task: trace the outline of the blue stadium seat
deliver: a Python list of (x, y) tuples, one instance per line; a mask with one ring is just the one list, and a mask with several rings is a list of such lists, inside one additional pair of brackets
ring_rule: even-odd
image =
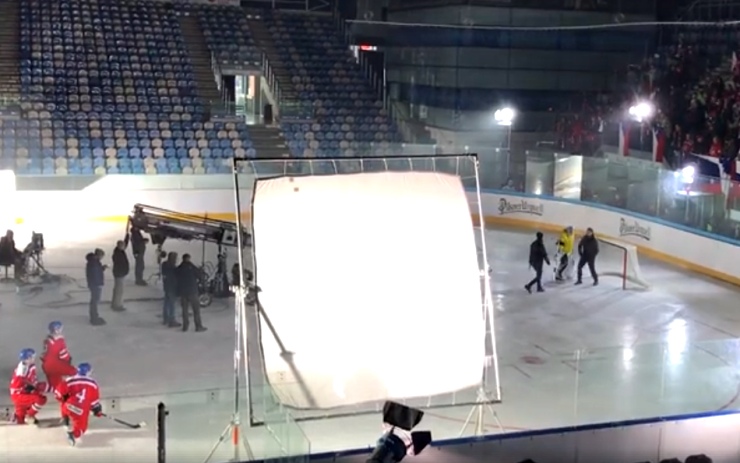
[[(158, 166), (157, 158), (201, 158), (201, 150), (213, 142), (223, 147), (236, 140), (250, 140), (243, 123), (217, 123), (207, 122), (175, 11), (163, 2), (150, 0), (135, 0), (127, 2), (98, 2), (94, 0), (21, 0), (21, 120), (0, 120), (0, 129), (3, 135), (2, 152), (14, 154), (0, 158), (0, 165), (12, 165), (19, 174), (70, 175), (83, 174), (181, 172), (180, 166)], [(249, 41), (227, 44), (219, 33), (208, 42), (230, 53), (249, 49), (251, 54), (233, 55), (256, 58), (259, 54)], [(218, 7), (204, 6), (201, 12), (202, 20), (209, 24), (226, 14)]]

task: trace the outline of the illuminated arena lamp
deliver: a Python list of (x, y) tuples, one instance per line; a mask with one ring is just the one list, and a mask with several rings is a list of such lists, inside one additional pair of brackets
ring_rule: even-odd
[(390, 401), (386, 401), (383, 408), (383, 422), (392, 428), (380, 438), (371, 456), (365, 463), (399, 463), (411, 451), (411, 455), (417, 455), (432, 442), (432, 434), (428, 431), (410, 431), (419, 424), (424, 415), (422, 411), (415, 409)]

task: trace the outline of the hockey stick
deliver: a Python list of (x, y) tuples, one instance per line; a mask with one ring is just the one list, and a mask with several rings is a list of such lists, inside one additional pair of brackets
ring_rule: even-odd
[(146, 426), (146, 422), (141, 422), (134, 424), (102, 413), (100, 416), (104, 417), (110, 420), (122, 425), (131, 429), (139, 429), (145, 426)]

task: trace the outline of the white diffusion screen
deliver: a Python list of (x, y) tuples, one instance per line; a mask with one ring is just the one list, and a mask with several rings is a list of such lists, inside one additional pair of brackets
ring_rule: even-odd
[(468, 388), (481, 383), (484, 360), (484, 334), (479, 269), (474, 232), (465, 192), (459, 177), (440, 173), (386, 172), (258, 180), (253, 199), (253, 227), (257, 285), (261, 288), (260, 301), (285, 349), (293, 355), (282, 353), (274, 335), (263, 326), (261, 339), (267, 376), (281, 403), (298, 408), (329, 408), (379, 400), (430, 396)]

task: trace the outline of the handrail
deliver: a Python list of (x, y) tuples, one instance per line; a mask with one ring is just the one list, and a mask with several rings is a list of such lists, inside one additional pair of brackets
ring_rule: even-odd
[(282, 103), (282, 93), (280, 87), (279, 81), (278, 81), (273, 68), (266, 53), (262, 52), (262, 65), (263, 71), (269, 87), (273, 95), (278, 106)]
[(234, 115), (235, 113), (236, 104), (231, 99), (227, 87), (223, 85), (223, 72), (221, 64), (212, 51), (211, 54), (211, 68), (219, 95), (220, 101), (210, 101), (212, 112), (215, 110), (221, 115)]

